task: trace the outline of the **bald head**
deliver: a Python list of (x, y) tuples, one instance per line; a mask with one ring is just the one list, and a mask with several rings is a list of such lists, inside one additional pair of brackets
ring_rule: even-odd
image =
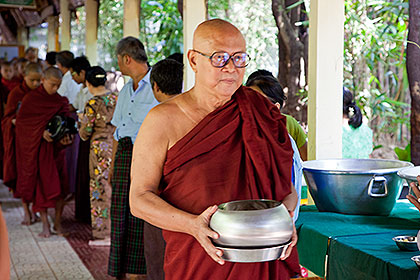
[(53, 78), (61, 80), (62, 78), (62, 73), (58, 68), (54, 67), (50, 67), (46, 69), (44, 73), (44, 78), (47, 79)]
[(228, 37), (236, 40), (240, 40), (243, 44), (245, 49), (245, 40), (241, 32), (232, 24), (224, 20), (218, 19), (213, 19), (204, 22), (198, 25), (194, 33), (193, 40), (193, 49), (199, 49), (205, 51), (209, 51), (217, 43), (221, 41), (225, 41)]

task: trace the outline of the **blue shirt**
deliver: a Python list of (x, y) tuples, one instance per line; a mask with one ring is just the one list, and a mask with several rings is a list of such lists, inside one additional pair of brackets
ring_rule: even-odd
[(125, 137), (130, 137), (134, 144), (139, 129), (147, 114), (152, 108), (158, 104), (158, 101), (155, 99), (150, 82), (150, 70), (145, 77), (139, 82), (136, 91), (133, 90), (133, 80), (131, 79), (124, 86), (120, 92), (118, 98), (117, 103), (111, 123), (116, 127), (114, 137), (117, 141)]
[(295, 222), (297, 219), (299, 215), (299, 211), (301, 198), (302, 180), (302, 172), (303, 174), (302, 168), (303, 168), (302, 164), (302, 160), (301, 160), (299, 151), (295, 141), (294, 142), (293, 138), (289, 135), (291, 142), (293, 151), (293, 155), (292, 176), (292, 183), (294, 186), (296, 190), (298, 198), (298, 202), (296, 207), (294, 213), (293, 221)]

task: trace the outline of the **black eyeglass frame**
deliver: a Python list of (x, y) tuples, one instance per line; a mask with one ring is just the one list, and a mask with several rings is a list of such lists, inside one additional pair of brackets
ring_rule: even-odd
[[(210, 59), (211, 65), (216, 68), (222, 68), (226, 66), (233, 57), (237, 54), (246, 54), (246, 55), (248, 59), (247, 63), (243, 66), (238, 66), (236, 65), (234, 60), (232, 60), (233, 63), (236, 68), (244, 68), (248, 66), (251, 59), (251, 58), (247, 53), (243, 52), (236, 52), (231, 55), (226, 52), (222, 51), (218, 51), (211, 54), (210, 56), (203, 53), (197, 50), (193, 49), (191, 50), (195, 52), (196, 52), (205, 57)], [(223, 65), (214, 65), (213, 62), (212, 58), (215, 57), (213, 56), (219, 53), (228, 54), (229, 56), (229, 57), (225, 62)]]

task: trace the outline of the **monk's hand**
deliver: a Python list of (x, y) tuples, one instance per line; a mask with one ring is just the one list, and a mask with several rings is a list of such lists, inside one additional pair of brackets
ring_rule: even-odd
[(13, 125), (16, 125), (16, 119), (12, 119), (11, 122)]
[(418, 176), (417, 177), (417, 185), (415, 182), (411, 182), (410, 185), (411, 188), (415, 195), (415, 196), (409, 193), (406, 197), (420, 212), (420, 191), (418, 185), (420, 185), (420, 175)]
[(293, 230), (292, 239), (290, 244), (287, 248), (286, 252), (285, 253), (280, 259), (283, 260), (287, 259), (290, 255), (292, 251), (294, 246), (296, 246), (298, 238), (296, 229), (294, 223), (293, 226)]
[(209, 228), (209, 224), (211, 216), (217, 211), (217, 206), (215, 205), (208, 208), (198, 216), (196, 217), (194, 221), (191, 235), (197, 240), (206, 252), (213, 260), (223, 266), (224, 261), (221, 257), (223, 254), (223, 252), (215, 247), (211, 241), (210, 238), (216, 239), (220, 237), (218, 234)]
[(66, 134), (60, 141), (60, 144), (66, 146), (72, 144), (73, 140), (73, 135)]
[(44, 129), (43, 135), (43, 139), (48, 142), (53, 142), (53, 139), (51, 137), (51, 133), (49, 131), (45, 130)]

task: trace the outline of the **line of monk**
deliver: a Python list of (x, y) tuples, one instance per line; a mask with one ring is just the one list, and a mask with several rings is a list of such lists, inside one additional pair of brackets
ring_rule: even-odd
[[(115, 126), (110, 174), (108, 178), (112, 186), (111, 211), (111, 241), (108, 274), (122, 280), (133, 274), (145, 274), (147, 265), (147, 279), (289, 279), (301, 273), (296, 247), (297, 235), (294, 228), (291, 244), (281, 260), (257, 263), (235, 263), (222, 260), (223, 251), (215, 247), (211, 241), (220, 236), (209, 228), (209, 220), (217, 209), (217, 205), (228, 201), (246, 199), (270, 199), (282, 201), (292, 217), (298, 204), (298, 195), (292, 183), (292, 170), (294, 150), (286, 126), (286, 118), (266, 96), (242, 85), (246, 67), (249, 61), (244, 37), (235, 26), (223, 20), (216, 19), (202, 22), (193, 33), (193, 48), (187, 52), (188, 61), (195, 74), (195, 85), (189, 90), (179, 95), (181, 88), (171, 89), (172, 85), (165, 82), (172, 73), (173, 79), (182, 84), (182, 64), (165, 61), (150, 69), (144, 46), (137, 38), (125, 37), (117, 44), (116, 51), (120, 71), (131, 78), (120, 92), (112, 118), (105, 123)], [(54, 230), (62, 235), (61, 218), (65, 197), (69, 190), (69, 181), (65, 159), (66, 147), (72, 144), (73, 139), (69, 134), (56, 142), (45, 126), (56, 115), (70, 116), (68, 99), (57, 94), (64, 74), (53, 66), (43, 72), (38, 64), (29, 63), (23, 73), (23, 81), (9, 94), (5, 87), (1, 91), (2, 102), (7, 104), (2, 124), (5, 152), (4, 181), (23, 202), (25, 213), (24, 224), (30, 224), (35, 218), (30, 209), (41, 214), (43, 229), (39, 236), (46, 237), (52, 235), (46, 209), (55, 208)], [(7, 66), (2, 66), (2, 76), (7, 80)], [(2, 83), (6, 87), (11, 81)]]

